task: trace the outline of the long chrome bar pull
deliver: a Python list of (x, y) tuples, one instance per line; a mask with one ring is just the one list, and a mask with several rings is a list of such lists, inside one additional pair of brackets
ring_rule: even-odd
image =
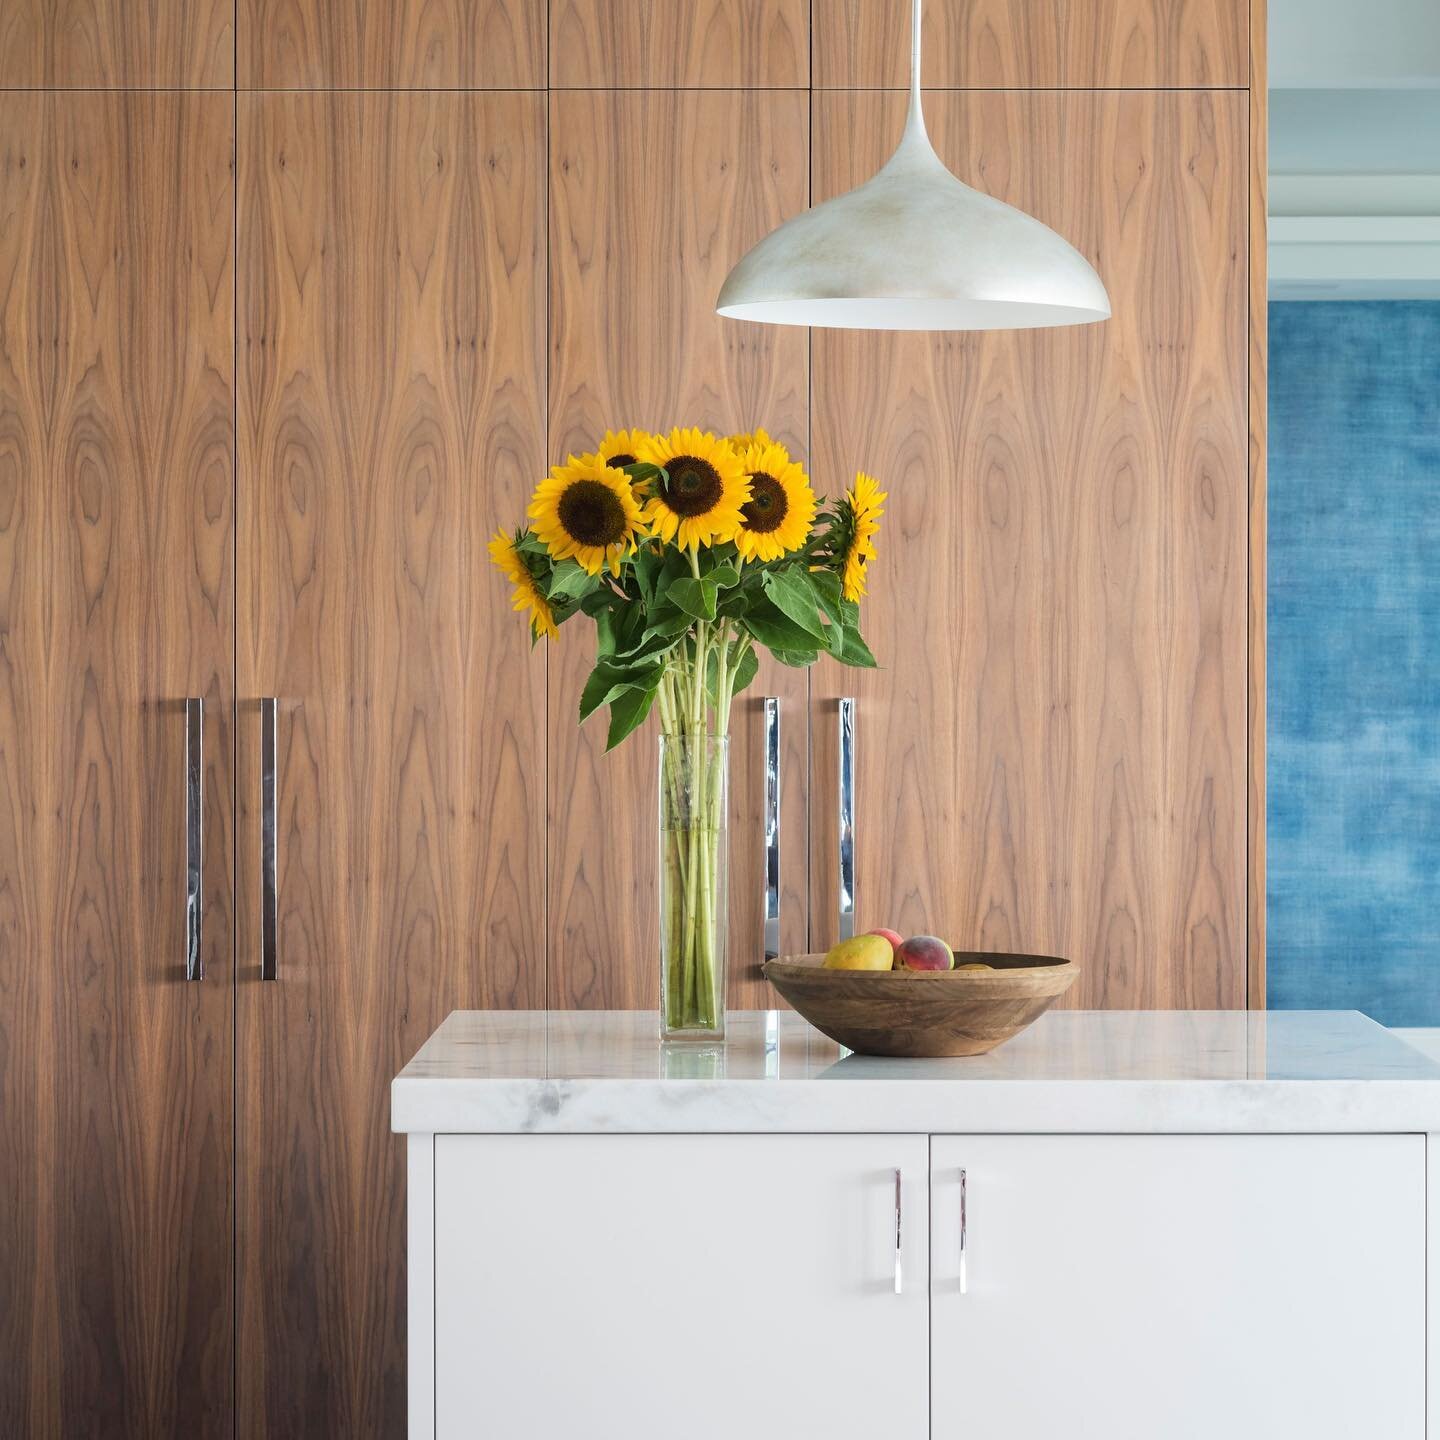
[(277, 699), (270, 697), (261, 700), (261, 980), (274, 982), (278, 977), (277, 772)]
[(842, 697), (839, 701), (839, 745), (838, 749), (839, 829), (839, 940), (851, 939), (855, 932), (855, 851), (854, 830), (855, 808), (855, 760), (854, 743), (855, 699)]
[(897, 1168), (894, 1173), (894, 1292), (897, 1296), (902, 1294), (902, 1171)]
[(959, 1239), (959, 1289), (961, 1294), (968, 1294), (967, 1251), (967, 1171), (963, 1168), (959, 1172), (960, 1195)]
[(203, 697), (192, 697), (185, 700), (186, 852), (186, 934), (185, 971), (187, 982), (204, 980), (203, 921), (203, 808), (204, 802)]
[(780, 731), (779, 697), (764, 697), (765, 804), (764, 815), (765, 837), (764, 922), (764, 955), (767, 960), (778, 958), (780, 951)]

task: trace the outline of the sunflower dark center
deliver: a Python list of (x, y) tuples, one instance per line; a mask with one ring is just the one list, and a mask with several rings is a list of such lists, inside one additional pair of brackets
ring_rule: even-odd
[(637, 463), (636, 456), (625, 453), (618, 453), (609, 457), (606, 462), (609, 467), (623, 471), (626, 467)]
[(665, 498), (670, 509), (683, 518), (706, 514), (719, 502), (723, 493), (723, 483), (717, 470), (706, 460), (694, 456), (679, 455), (668, 461), (665, 467), (669, 477)]
[(751, 475), (752, 498), (741, 507), (747, 529), (755, 533), (765, 534), (775, 530), (782, 524), (788, 511), (788, 498), (784, 488), (776, 478), (766, 472), (757, 472)]
[(579, 480), (567, 488), (558, 502), (558, 515), (567, 534), (574, 540), (584, 545), (603, 546), (621, 543), (626, 533), (626, 515), (619, 498), (607, 486), (596, 480)]

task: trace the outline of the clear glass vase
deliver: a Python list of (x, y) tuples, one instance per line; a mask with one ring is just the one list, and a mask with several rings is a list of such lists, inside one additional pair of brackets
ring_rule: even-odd
[(724, 1035), (727, 926), (728, 737), (661, 735), (659, 763), (661, 1034), (667, 1040), (720, 1040)]

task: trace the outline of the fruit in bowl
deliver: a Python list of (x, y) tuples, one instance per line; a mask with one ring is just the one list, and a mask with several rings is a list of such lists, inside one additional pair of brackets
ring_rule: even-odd
[(840, 971), (883, 971), (887, 970), (924, 972), (963, 971), (992, 971), (996, 967), (965, 955), (958, 965), (952, 947), (940, 937), (926, 934), (905, 938), (892, 929), (879, 927), (838, 943), (825, 955), (822, 968)]
[[(887, 970), (882, 955), (891, 948), (889, 938), (874, 934), (848, 941), (827, 956), (809, 954), (766, 960), (763, 972), (779, 993), (816, 1029), (850, 1051), (869, 1056), (952, 1057), (983, 1054), (1022, 1031), (1072, 986), (1079, 968), (1062, 957), (1005, 952), (952, 951), (939, 937), (914, 937), (901, 943), (902, 956)], [(944, 968), (912, 969), (903, 962), (906, 955), (913, 961)]]
[(932, 935), (922, 935), (905, 938), (894, 930), (882, 927), (840, 942), (831, 948), (824, 958), (823, 969), (875, 971), (891, 970), (940, 971), (955, 968), (954, 952), (943, 939)]
[(895, 951), (895, 968), (926, 971), (938, 971), (949, 970), (954, 967), (954, 955), (952, 949), (944, 940), (932, 935), (920, 935), (905, 940)]
[(887, 971), (893, 968), (895, 951), (887, 938), (872, 933), (853, 937), (836, 944), (827, 954), (824, 961), (824, 968), (835, 970)]

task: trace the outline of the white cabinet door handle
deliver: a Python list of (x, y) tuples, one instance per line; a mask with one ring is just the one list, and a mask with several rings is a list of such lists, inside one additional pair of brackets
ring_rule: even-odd
[(902, 1294), (902, 1171), (897, 1168), (894, 1173), (894, 1293), (898, 1295)]
[(960, 1195), (959, 1256), (959, 1287), (961, 1295), (967, 1293), (968, 1287), (967, 1264), (967, 1171), (963, 1168), (959, 1171)]

